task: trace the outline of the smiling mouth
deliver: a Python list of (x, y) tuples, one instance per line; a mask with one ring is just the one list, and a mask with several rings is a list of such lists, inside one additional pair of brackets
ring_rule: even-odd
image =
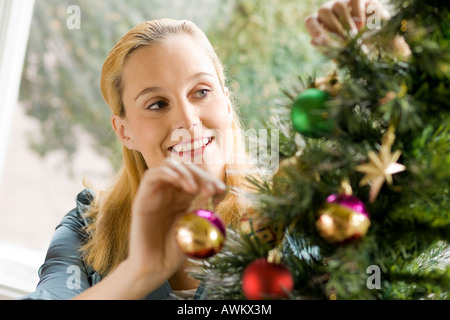
[(199, 139), (190, 143), (180, 143), (174, 146), (168, 148), (169, 151), (178, 153), (181, 155), (185, 152), (191, 152), (202, 149), (203, 148), (209, 145), (214, 139), (214, 137), (204, 137), (206, 138)]

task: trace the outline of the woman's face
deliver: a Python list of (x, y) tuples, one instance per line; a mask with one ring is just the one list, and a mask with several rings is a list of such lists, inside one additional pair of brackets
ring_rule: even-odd
[(233, 114), (228, 94), (221, 85), (213, 63), (205, 51), (190, 35), (173, 35), (160, 44), (142, 47), (133, 52), (125, 64), (122, 79), (125, 114), (124, 119), (114, 114), (112, 118), (113, 127), (124, 145), (128, 148), (141, 152), (149, 168), (158, 166), (165, 158), (170, 157), (177, 161), (185, 163), (195, 163), (220, 179), (224, 179), (226, 156), (226, 150), (233, 150), (226, 146), (226, 134), (230, 132)]

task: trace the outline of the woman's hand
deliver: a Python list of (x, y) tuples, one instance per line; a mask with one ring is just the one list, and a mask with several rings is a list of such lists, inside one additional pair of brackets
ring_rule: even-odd
[(194, 200), (206, 200), (211, 196), (223, 194), (225, 190), (224, 182), (218, 180), (195, 165), (185, 165), (177, 163), (170, 159), (166, 159), (160, 167), (149, 169), (143, 176), (133, 203), (128, 257), (122, 262), (100, 282), (84, 291), (73, 299), (114, 299), (142, 299), (150, 292), (156, 289), (182, 267), (186, 259), (185, 255), (179, 249), (175, 239), (175, 231), (177, 220), (191, 208)]
[(139, 276), (144, 278), (147, 276), (151, 277), (158, 274), (163, 282), (183, 265), (185, 257), (178, 247), (175, 238), (176, 221), (182, 216), (187, 213), (198, 196), (205, 200), (212, 196), (224, 193), (225, 189), (225, 184), (195, 165), (187, 165), (178, 163), (168, 158), (162, 166), (149, 169), (143, 176), (133, 204), (130, 235), (128, 262), (131, 262)]
[[(307, 17), (305, 21), (305, 25), (312, 39), (311, 44), (315, 46), (329, 48), (333, 49), (340, 48), (345, 40), (355, 35), (366, 25), (368, 17), (374, 14), (373, 19), (379, 19), (383, 20), (391, 18), (389, 12), (376, 0), (339, 0), (335, 1), (330, 1), (326, 3), (315, 13)], [(389, 44), (391, 49), (405, 57), (409, 56), (410, 50), (402, 37), (396, 36)]]
[(316, 46), (318, 45), (333, 46), (336, 44), (334, 38), (346, 39), (347, 37), (356, 35), (361, 28), (366, 24), (367, 12), (375, 14), (382, 19), (388, 19), (390, 16), (389, 12), (376, 0), (340, 0), (336, 1), (330, 1), (326, 3), (314, 14), (307, 17), (305, 21), (305, 25), (312, 38), (311, 43)]

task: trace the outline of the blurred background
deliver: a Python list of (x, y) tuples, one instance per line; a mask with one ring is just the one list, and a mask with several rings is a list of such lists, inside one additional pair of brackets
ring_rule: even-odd
[(131, 28), (142, 21), (166, 17), (191, 20), (205, 31), (226, 68), (227, 85), (234, 94), (243, 120), (247, 128), (261, 129), (277, 106), (277, 100), (283, 97), (282, 91), (300, 76), (306, 78), (313, 74), (324, 75), (333, 68), (310, 44), (310, 39), (304, 27), (304, 20), (307, 15), (317, 10), (324, 1), (269, 0), (265, 1), (247, 0), (222, 1), (218, 0), (97, 0), (0, 0), (0, 268), (0, 299), (13, 299), (34, 290), (38, 280), (37, 271), (43, 261), (55, 227), (66, 213), (75, 206), (75, 197), (83, 188), (83, 179), (87, 179), (98, 189), (106, 187), (121, 162), (121, 148), (110, 126), (110, 113), (100, 94), (100, 74), (103, 61), (116, 42)]

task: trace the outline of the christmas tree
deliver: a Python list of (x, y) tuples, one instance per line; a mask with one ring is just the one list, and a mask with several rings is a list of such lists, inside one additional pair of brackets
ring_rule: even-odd
[[(252, 205), (238, 227), (227, 233), (227, 239), (221, 251), (213, 257), (199, 262), (191, 274), (206, 283), (211, 299), (408, 299), (449, 299), (450, 277), (448, 242), (450, 238), (450, 107), (450, 15), (448, 1), (394, 0), (392, 17), (375, 29), (363, 28), (339, 50), (324, 50), (324, 54), (336, 62), (336, 71), (319, 79), (314, 76), (298, 82), (285, 92), (286, 98), (267, 127), (280, 129), (280, 167), (275, 175), (266, 179), (247, 178), (256, 192), (248, 198)], [(411, 51), (405, 56), (398, 55), (388, 42), (402, 37)]]

